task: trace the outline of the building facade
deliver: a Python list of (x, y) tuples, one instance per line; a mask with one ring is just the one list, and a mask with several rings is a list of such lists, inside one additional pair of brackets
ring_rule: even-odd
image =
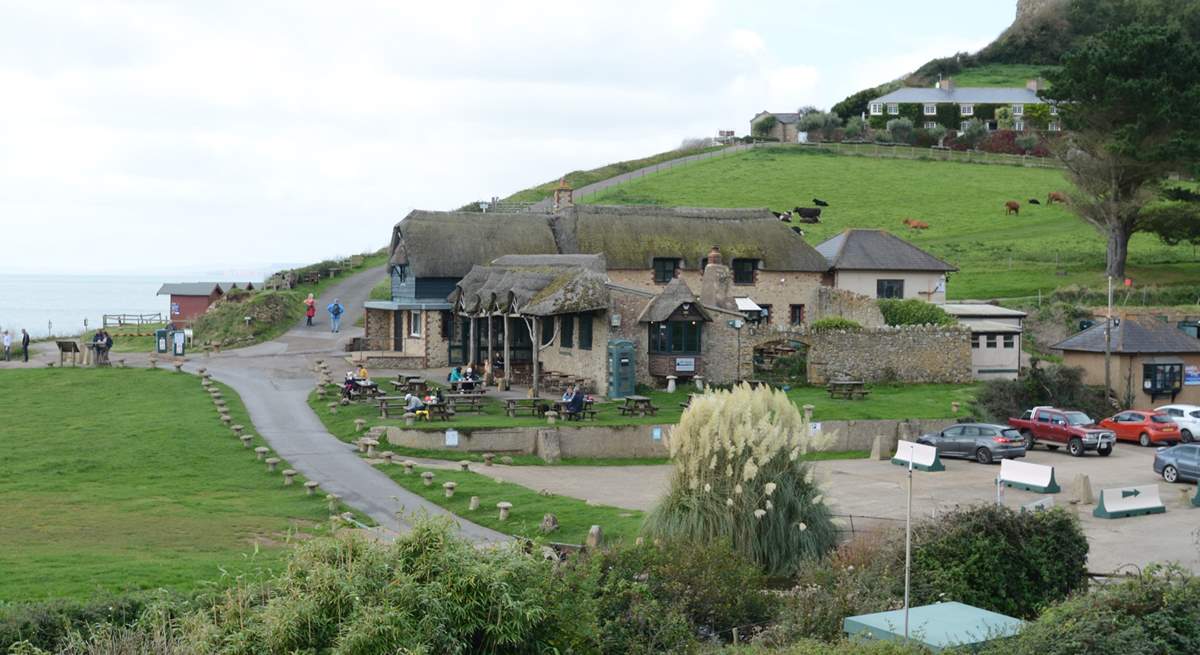
[(979, 380), (996, 379), (1017, 379), (1022, 367), (1023, 358), (1022, 349), (1023, 323), (1026, 313), (994, 305), (979, 303), (947, 303), (942, 305), (943, 310), (955, 318), (958, 322), (971, 329), (971, 357), (974, 378)]
[(180, 324), (189, 324), (207, 311), (209, 307), (224, 295), (225, 291), (220, 284), (213, 282), (195, 282), (191, 283), (165, 283), (161, 286), (156, 295), (169, 295), (168, 322)]
[[(1111, 355), (1109, 378), (1111, 393), (1133, 408), (1146, 409), (1169, 403), (1200, 404), (1200, 340), (1172, 325), (1152, 319), (1115, 319), (1108, 342)], [(1064, 365), (1083, 368), (1085, 384), (1104, 385), (1105, 346), (1104, 323), (1100, 322), (1053, 346), (1063, 352)]]
[(957, 268), (883, 230), (849, 229), (818, 245), (816, 249), (828, 261), (831, 286), (876, 299), (918, 299), (933, 303), (945, 303), (948, 275)]
[(1028, 80), (1025, 87), (958, 87), (951, 78), (940, 80), (936, 87), (902, 87), (868, 102), (868, 121), (873, 129), (884, 129), (887, 121), (898, 118), (909, 118), (917, 128), (929, 128), (940, 125), (950, 130), (963, 130), (967, 122), (973, 119), (980, 120), (989, 129), (998, 129), (996, 110), (1002, 107), (1010, 109), (1014, 130), (1041, 129), (1056, 131), (1060, 128), (1056, 109), (1038, 96), (1041, 85), (1040, 80)]

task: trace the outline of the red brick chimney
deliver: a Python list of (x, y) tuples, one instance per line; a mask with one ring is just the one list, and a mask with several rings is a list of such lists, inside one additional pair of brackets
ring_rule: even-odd
[(722, 263), (722, 256), (718, 245), (713, 245), (707, 256), (707, 262), (709, 265)]
[(948, 91), (952, 91), (954, 89), (955, 85), (952, 78), (948, 77), (940, 78), (937, 85), (937, 88)]
[(555, 189), (553, 197), (553, 210), (558, 210), (566, 207), (573, 206), (573, 190), (563, 176), (560, 180), (559, 186)]
[(1042, 82), (1040, 78), (1033, 79), (1027, 80), (1026, 84), (1026, 88), (1030, 90), (1035, 92), (1039, 91), (1042, 87)]

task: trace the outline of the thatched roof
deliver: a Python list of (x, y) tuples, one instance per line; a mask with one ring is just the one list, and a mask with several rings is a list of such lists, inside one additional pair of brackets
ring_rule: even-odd
[(713, 245), (719, 246), (727, 262), (737, 257), (762, 260), (762, 270), (825, 272), (830, 266), (819, 253), (766, 209), (719, 209), (624, 206), (576, 205), (554, 214), (520, 213), (468, 213), (413, 211), (394, 228), (390, 254), (392, 265), (407, 264), (413, 277), (464, 277), (474, 265), (485, 265), (505, 255), (572, 255), (592, 252), (605, 255), (609, 269), (651, 269), (654, 257), (682, 258), (684, 269), (697, 269)]
[(691, 304), (691, 311), (696, 311), (701, 320), (711, 320), (710, 317), (682, 278), (676, 277), (667, 284), (663, 291), (648, 303), (639, 316), (638, 322), (664, 322), (685, 303)]
[(608, 309), (610, 300), (603, 265), (603, 258), (596, 256), (575, 256), (557, 263), (547, 263), (547, 258), (536, 256), (506, 256), (489, 266), (475, 266), (458, 284), (448, 299), (459, 311), (470, 314), (515, 313), (536, 316), (547, 316)]

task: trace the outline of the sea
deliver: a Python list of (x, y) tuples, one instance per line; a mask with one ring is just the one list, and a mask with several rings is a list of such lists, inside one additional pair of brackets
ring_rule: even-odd
[(73, 336), (101, 325), (104, 314), (161, 314), (166, 318), (169, 307), (169, 296), (155, 296), (163, 282), (236, 279), (261, 280), (265, 275), (261, 271), (254, 275), (231, 276), (224, 274), (190, 273), (146, 275), (73, 275), (0, 273), (0, 331), (8, 330), (18, 334), (23, 327), (35, 338), (54, 336)]

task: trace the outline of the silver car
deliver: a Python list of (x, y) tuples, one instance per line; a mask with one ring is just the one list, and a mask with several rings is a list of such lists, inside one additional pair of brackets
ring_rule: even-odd
[(990, 464), (996, 459), (1025, 457), (1026, 451), (1024, 439), (1018, 430), (1002, 425), (975, 423), (956, 424), (937, 433), (923, 435), (917, 439), (918, 443), (936, 447), (939, 456), (971, 458), (983, 464)]
[(1166, 482), (1173, 483), (1186, 480), (1195, 481), (1200, 480), (1200, 444), (1192, 443), (1190, 444), (1179, 444), (1174, 446), (1158, 449), (1154, 461), (1154, 471), (1162, 476)]

